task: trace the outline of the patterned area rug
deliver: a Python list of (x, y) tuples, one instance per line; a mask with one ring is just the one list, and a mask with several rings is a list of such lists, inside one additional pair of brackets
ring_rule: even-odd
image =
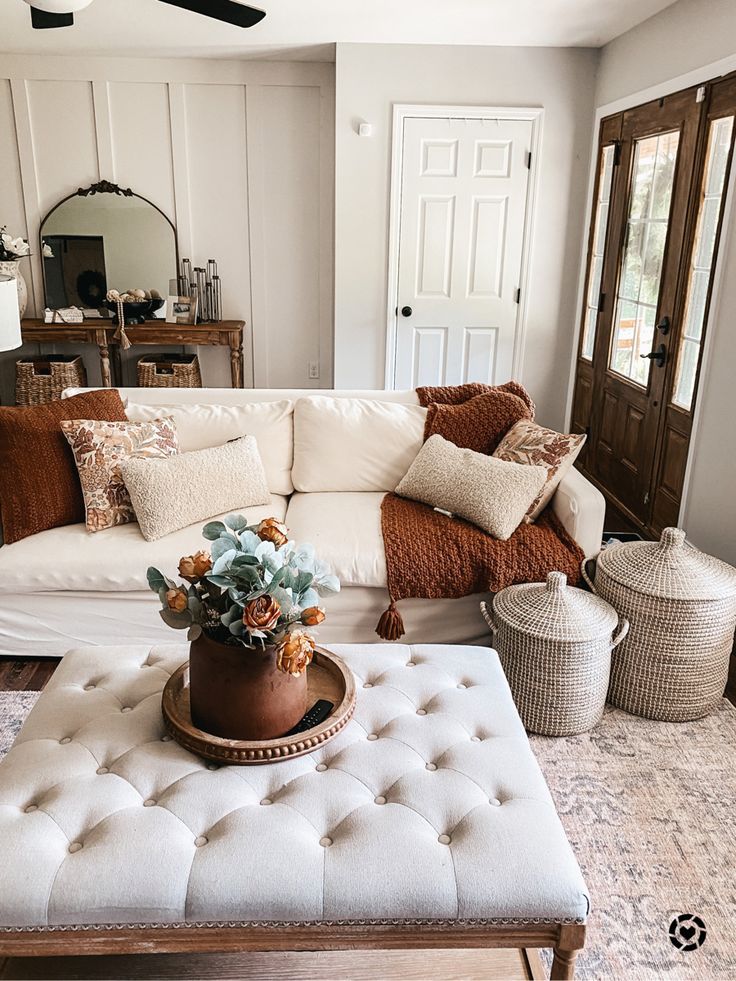
[[(576, 977), (588, 981), (654, 981), (711, 981), (736, 978), (736, 774), (736, 709), (724, 699), (718, 711), (705, 720), (679, 725), (651, 722), (609, 707), (599, 727), (581, 736), (559, 739), (532, 736), (531, 743), (550, 786), (563, 823), (586, 878), (593, 902), (586, 947), (579, 957)], [(39, 693), (31, 692), (0, 692), (0, 756), (7, 752)], [(694, 914), (704, 921), (707, 933), (703, 946), (690, 952), (676, 950), (668, 938), (669, 923), (680, 914)]]
[[(577, 979), (671, 979), (736, 979), (736, 709), (724, 698), (717, 713), (694, 723), (668, 724), (638, 718), (609, 707), (600, 725), (585, 735), (560, 739), (532, 736), (531, 743), (551, 789), (564, 827), (586, 878), (593, 902), (585, 949), (578, 957)], [(704, 921), (707, 939), (699, 949), (679, 952), (668, 939), (670, 921), (682, 914), (694, 914)]]

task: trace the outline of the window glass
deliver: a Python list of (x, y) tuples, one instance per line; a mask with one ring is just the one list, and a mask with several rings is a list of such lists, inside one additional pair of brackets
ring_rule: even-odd
[(583, 330), (582, 357), (592, 361), (595, 339), (605, 244), (608, 222), (610, 199), (616, 148), (614, 144), (603, 147), (599, 178), (589, 275), (589, 280)]

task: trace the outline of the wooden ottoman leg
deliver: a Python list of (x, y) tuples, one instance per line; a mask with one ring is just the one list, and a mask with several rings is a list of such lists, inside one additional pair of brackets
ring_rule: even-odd
[(554, 956), (550, 976), (551, 981), (570, 981), (574, 978), (576, 957), (578, 952), (584, 946), (585, 930), (584, 925), (566, 925), (560, 927), (558, 941), (554, 948)]

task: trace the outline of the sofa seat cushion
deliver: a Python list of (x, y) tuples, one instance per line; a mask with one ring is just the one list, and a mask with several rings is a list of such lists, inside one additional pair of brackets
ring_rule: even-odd
[[(147, 589), (146, 571), (150, 565), (175, 572), (180, 557), (207, 546), (200, 535), (204, 522), (200, 521), (153, 542), (145, 541), (136, 523), (121, 525), (90, 535), (83, 524), (70, 525), (42, 532), (18, 542), (0, 548), (0, 579), (5, 593), (32, 593), (52, 590), (110, 592)], [(240, 510), (251, 524), (270, 516), (284, 520), (288, 500), (284, 497), (272, 495), (270, 503)]]
[(342, 586), (359, 585), (378, 587), (386, 587), (386, 568), (381, 525), (381, 503), (385, 495), (381, 492), (297, 493), (292, 494), (286, 516), (290, 537), (301, 543), (308, 542), (314, 545), (318, 557), (328, 564), (340, 580)]

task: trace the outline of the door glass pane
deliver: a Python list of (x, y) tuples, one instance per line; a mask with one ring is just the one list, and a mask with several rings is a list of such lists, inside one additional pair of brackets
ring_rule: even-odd
[(614, 315), (614, 332), (609, 366), (614, 371), (641, 385), (646, 385), (651, 363), (640, 356), (649, 353), (652, 346), (667, 235), (677, 153), (679, 142), (679, 131), (636, 140), (633, 157), (632, 184), (624, 252)]
[(603, 147), (599, 178), (589, 275), (589, 283), (585, 311), (581, 355), (588, 360), (592, 360), (595, 339), (605, 244), (608, 222), (608, 218), (615, 152), (615, 144)]
[(672, 402), (688, 411), (692, 405), (710, 282), (715, 256), (715, 245), (735, 117), (725, 117), (711, 122), (708, 137), (708, 148), (686, 297), (682, 339), (680, 346)]

